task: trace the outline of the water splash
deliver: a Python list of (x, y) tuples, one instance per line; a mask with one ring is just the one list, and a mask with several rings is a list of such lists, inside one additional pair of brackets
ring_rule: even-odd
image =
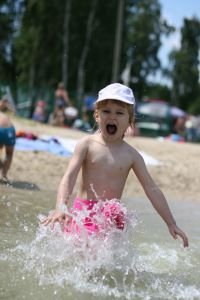
[[(70, 287), (84, 294), (88, 293), (94, 295), (100, 299), (116, 298), (121, 299), (186, 299), (191, 300), (200, 299), (200, 290), (198, 287), (198, 281), (195, 282), (195, 276), (198, 278), (199, 272), (191, 279), (192, 270), (194, 265), (199, 263), (193, 259), (198, 257), (198, 249), (193, 247), (189, 252), (180, 251), (180, 249), (175, 248), (171, 248), (166, 244), (145, 243), (135, 244), (135, 237), (138, 221), (134, 211), (128, 214), (126, 208), (122, 206), (123, 210), (126, 215), (127, 223), (125, 230), (118, 230), (112, 227), (105, 239), (100, 239), (95, 236), (90, 236), (89, 239), (85, 239), (85, 235), (81, 235), (79, 240), (72, 235), (68, 235), (61, 230), (58, 223), (53, 230), (41, 225), (38, 226), (34, 235), (30, 240), (25, 242), (19, 241), (18, 245), (7, 252), (7, 255), (1, 255), (1, 260), (16, 262), (22, 267), (21, 275), (24, 282), (28, 276), (34, 277), (42, 288), (54, 286), (56, 291), (62, 288), (65, 292)], [(32, 234), (34, 228), (28, 223), (22, 221), (20, 227), (25, 235)], [(83, 218), (88, 216), (88, 211), (84, 209), (78, 217), (79, 226)], [(39, 221), (44, 217), (40, 214), (38, 217)], [(98, 218), (98, 222), (104, 221)], [(188, 274), (191, 280), (188, 281)], [(111, 200), (114, 204), (116, 200)], [(179, 267), (183, 264), (183, 268)]]
[[(34, 239), (28, 244), (21, 244), (14, 249), (23, 255), (24, 269), (24, 273), (34, 271), (39, 281), (40, 285), (56, 284), (63, 287), (70, 284), (83, 291), (101, 291), (105, 294), (120, 294), (118, 290), (120, 281), (124, 285), (130, 275), (134, 272), (135, 268), (136, 252), (132, 244), (133, 239), (134, 229), (137, 223), (137, 219), (134, 212), (127, 214), (126, 208), (122, 206), (123, 210), (126, 215), (126, 229), (122, 230), (110, 227), (109, 233), (103, 239), (93, 235), (89, 236), (85, 241), (85, 235), (79, 236), (79, 240), (75, 237), (62, 232), (58, 223), (53, 230), (42, 225), (38, 227)], [(82, 218), (88, 216), (88, 210), (82, 210), (79, 216), (75, 217), (80, 226)], [(105, 220), (100, 220), (101, 216), (96, 214), (99, 223)], [(110, 200), (109, 202), (116, 203), (116, 200)], [(100, 208), (97, 205), (96, 212)], [(42, 219), (41, 214), (37, 218)], [(83, 227), (82, 233), (85, 231)]]

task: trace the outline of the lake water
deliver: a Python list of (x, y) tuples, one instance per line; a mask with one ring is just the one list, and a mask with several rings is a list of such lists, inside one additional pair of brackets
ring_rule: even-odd
[(104, 242), (91, 239), (89, 249), (85, 243), (75, 245), (73, 240), (60, 232), (59, 225), (53, 231), (39, 224), (41, 217), (54, 207), (56, 194), (49, 191), (41, 191), (34, 186), (29, 185), (25, 186), (7, 187), (0, 184), (0, 299), (31, 299), (35, 300), (68, 299), (78, 300), (105, 299), (200, 299), (200, 236), (199, 232), (200, 224), (200, 203), (183, 200), (170, 200), (169, 204), (180, 227), (186, 231), (189, 237), (190, 245), (189, 249), (184, 249), (181, 240), (172, 240), (165, 225), (146, 199), (134, 199), (124, 200), (126, 208), (135, 210), (137, 217), (137, 224), (131, 220), (128, 228), (124, 233), (114, 232), (112, 237)]

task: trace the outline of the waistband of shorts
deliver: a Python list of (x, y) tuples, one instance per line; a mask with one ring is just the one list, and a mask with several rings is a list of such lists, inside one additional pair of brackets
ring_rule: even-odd
[(98, 200), (88, 199), (84, 199), (78, 196), (77, 196), (74, 201), (75, 202), (80, 202), (85, 204), (94, 203), (94, 204), (98, 202)]

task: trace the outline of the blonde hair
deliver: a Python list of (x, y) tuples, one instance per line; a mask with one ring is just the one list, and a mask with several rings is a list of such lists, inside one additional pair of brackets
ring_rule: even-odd
[(108, 101), (110, 101), (114, 102), (123, 107), (126, 107), (129, 115), (129, 124), (132, 128), (134, 125), (134, 106), (131, 104), (126, 103), (118, 100), (110, 99), (105, 99), (107, 100), (100, 101), (95, 104), (95, 111), (103, 107), (107, 104)]

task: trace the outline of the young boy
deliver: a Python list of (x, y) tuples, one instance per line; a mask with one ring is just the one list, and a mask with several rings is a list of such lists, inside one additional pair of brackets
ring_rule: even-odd
[[(62, 223), (66, 215), (66, 211), (68, 202), (71, 195), (80, 169), (82, 169), (82, 178), (80, 188), (76, 199), (73, 206), (76, 212), (80, 211), (85, 207), (89, 210), (93, 211), (95, 206), (100, 200), (107, 205), (108, 200), (121, 198), (127, 177), (131, 169), (134, 171), (144, 190), (151, 203), (167, 225), (171, 235), (176, 239), (178, 235), (182, 238), (184, 247), (188, 247), (188, 239), (184, 232), (177, 226), (168, 206), (166, 199), (158, 187), (154, 182), (147, 170), (143, 159), (137, 151), (123, 140), (126, 129), (133, 124), (133, 110), (135, 103), (134, 96), (131, 89), (119, 83), (115, 83), (107, 86), (99, 92), (98, 98), (95, 104), (96, 106), (94, 116), (99, 128), (98, 132), (92, 135), (83, 138), (77, 145), (67, 170), (60, 183), (57, 196), (57, 201), (55, 211), (42, 222), (45, 225), (51, 224), (52, 229), (56, 221)], [(101, 210), (106, 216), (112, 216), (112, 220), (116, 227), (120, 229), (124, 228), (123, 212), (118, 207), (111, 205), (108, 209), (110, 212), (106, 215), (106, 206)], [(92, 217), (84, 223), (85, 228), (89, 231), (94, 233), (99, 224), (92, 224)], [(65, 231), (70, 232), (74, 221), (69, 220), (70, 226)]]
[(0, 159), (0, 180), (4, 182), (8, 182), (7, 176), (8, 168), (9, 170), (11, 164), (14, 151), (15, 139), (15, 129), (10, 120), (8, 116), (1, 112), (0, 113), (0, 150), (1, 152), (4, 146), (5, 148), (5, 157), (4, 161), (1, 161)]

